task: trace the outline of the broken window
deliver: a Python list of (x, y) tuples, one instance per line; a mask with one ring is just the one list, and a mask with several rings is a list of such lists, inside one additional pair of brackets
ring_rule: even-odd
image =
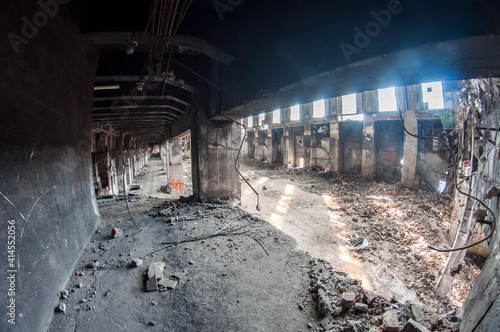
[(278, 109), (272, 112), (272, 121), (274, 124), (282, 122), (281, 121), (281, 112), (280, 114), (281, 110), (279, 109)]
[(395, 87), (391, 87), (389, 88), (383, 89), (379, 89), (378, 92), (379, 108), (379, 112), (392, 112), (397, 111), (397, 104), (395, 92)]
[(315, 125), (311, 125), (311, 140), (310, 147), (321, 147), (321, 140), (325, 138), (329, 138), (330, 136), (330, 125), (328, 124), (319, 124)]
[(363, 114), (356, 114), (357, 112), (357, 105), (356, 94), (348, 94), (350, 95), (346, 95), (342, 96), (342, 116), (339, 116), (339, 121), (344, 121), (348, 120), (357, 121), (361, 121), (365, 118)]
[(422, 86), (423, 99), (424, 103), (426, 109), (444, 109), (444, 102), (443, 93), (442, 82), (433, 82), (429, 83), (423, 83)]
[(290, 108), (290, 121), (299, 121), (300, 119), (300, 105), (295, 105)]
[(323, 99), (321, 100), (320, 100), (313, 102), (313, 117), (316, 118), (320, 118), (325, 116), (325, 100)]

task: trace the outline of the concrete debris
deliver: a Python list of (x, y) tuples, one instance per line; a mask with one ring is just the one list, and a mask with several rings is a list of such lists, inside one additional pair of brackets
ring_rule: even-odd
[(149, 265), (147, 276), (148, 274), (148, 279), (150, 279), (154, 276), (156, 275), (157, 279), (158, 279), (162, 278), (164, 267), (165, 269), (165, 263), (161, 262), (154, 262)]
[(350, 308), (352, 307), (356, 299), (356, 295), (354, 293), (350, 292), (344, 292), (342, 295), (342, 301), (341, 303), (343, 307)]
[(64, 290), (60, 292), (60, 298), (63, 299), (67, 299), (69, 295), (69, 291), (68, 290)]
[(173, 277), (177, 279), (181, 279), (187, 275), (187, 274), (184, 270), (183, 272), (179, 272), (172, 274), (172, 278)]
[(355, 304), (354, 302), (353, 308), (354, 310), (362, 312), (367, 313), (369, 312), (369, 308), (367, 304), (356, 302)]
[[(310, 261), (310, 269), (309, 273), (312, 287), (309, 289), (316, 302), (318, 312), (326, 317), (318, 323), (319, 330), (332, 331), (398, 331), (411, 319), (427, 329), (435, 331), (458, 332), (460, 327), (459, 319), (455, 315), (455, 310), (439, 317), (439, 323), (436, 309), (409, 301), (403, 304), (399, 303), (396, 297), (392, 296), (390, 300), (365, 290), (361, 286), (361, 281), (351, 278), (349, 274), (333, 271), (330, 264), (323, 260), (315, 259)], [(427, 327), (428, 323), (432, 324), (432, 330)], [(409, 326), (418, 326), (410, 322)]]
[(142, 265), (143, 264), (143, 260), (138, 258), (134, 258), (134, 260), (133, 258), (130, 265), (133, 267), (138, 267)]
[(430, 330), (425, 327), (414, 320), (413, 319), (409, 319), (409, 320), (406, 324), (402, 330), (402, 332), (430, 332)]
[(396, 310), (387, 310), (383, 315), (383, 330), (387, 332), (398, 332), (399, 330), (399, 323)]
[[(100, 264), (99, 261), (96, 260), (92, 262), (87, 264), (86, 267), (88, 269), (97, 269)], [(83, 275), (83, 273), (80, 274)]]
[(192, 260), (190, 260), (189, 263), (190, 265), (194, 265), (196, 263)]
[(158, 281), (158, 287), (164, 287), (164, 288), (172, 290), (173, 288), (174, 290), (178, 283), (178, 280), (168, 279), (163, 278)]
[(156, 275), (152, 275), (152, 277), (147, 280), (146, 285), (146, 291), (150, 292), (151, 291), (156, 291), (158, 290), (157, 277)]
[(113, 228), (111, 234), (112, 237), (115, 238), (121, 237), (123, 235), (123, 231), (121, 229), (114, 227)]
[(366, 291), (363, 296), (363, 299), (365, 303), (369, 305), (370, 304), (375, 300), (376, 296), (376, 295), (369, 291)]
[(318, 292), (317, 304), (318, 306), (318, 311), (321, 315), (325, 315), (332, 312), (332, 309), (330, 300), (328, 296), (323, 289), (319, 289)]
[(58, 306), (56, 307), (56, 311), (61, 313), (66, 314), (66, 304), (62, 302), (59, 302)]
[(412, 318), (417, 322), (421, 324), (430, 330), (437, 324), (438, 317), (436, 309), (427, 306), (423, 304), (417, 303), (410, 303), (410, 307)]

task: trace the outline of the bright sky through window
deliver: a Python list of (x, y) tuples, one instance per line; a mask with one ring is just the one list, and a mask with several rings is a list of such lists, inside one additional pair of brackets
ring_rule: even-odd
[(356, 94), (348, 94), (350, 95), (346, 95), (342, 96), (342, 114), (355, 114), (356, 112), (357, 107)]
[(323, 99), (321, 100), (320, 100), (313, 102), (313, 117), (316, 118), (320, 118), (325, 116), (325, 100)]
[(278, 110), (273, 111), (272, 115), (272, 119), (273, 123), (279, 123), (281, 122), (281, 118), (280, 109), (276, 109)]
[(292, 121), (296, 121), (300, 120), (300, 105), (294, 105), (296, 106), (292, 106), (290, 110), (290, 120)]
[(389, 88), (383, 89), (379, 89), (378, 91), (379, 105), (379, 111), (382, 112), (390, 112), (397, 111), (397, 104), (396, 99), (395, 90), (394, 86)]
[(422, 84), (423, 99), (424, 103), (428, 103), (428, 109), (444, 109), (444, 104), (442, 84), (441, 82), (433, 82), (431, 83), (426, 83)]

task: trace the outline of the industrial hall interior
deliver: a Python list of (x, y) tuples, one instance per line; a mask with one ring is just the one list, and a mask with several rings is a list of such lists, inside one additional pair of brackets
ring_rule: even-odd
[(494, 0), (20, 0), (5, 0), (0, 3), (0, 279), (0, 332), (99, 331), (384, 332), (500, 332), (500, 1)]

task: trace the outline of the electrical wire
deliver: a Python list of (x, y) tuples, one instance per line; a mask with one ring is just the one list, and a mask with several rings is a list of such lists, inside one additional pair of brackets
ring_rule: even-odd
[(257, 203), (256, 207), (257, 211), (261, 211), (262, 209), (261, 205), (260, 204), (260, 197), (258, 193), (251, 185), (242, 174), (238, 168), (238, 163), (240, 158), (241, 152), (246, 136), (246, 127), (245, 125), (234, 120), (222, 114), (222, 116), (231, 121), (241, 126), (244, 130), (244, 134), (243, 136), (235, 163), (235, 169), (236, 171), (240, 176), (247, 184), (253, 191), (256, 194), (257, 198)]
[[(223, 232), (222, 230), (226, 228), (237, 220), (238, 220), (244, 217), (251, 217), (248, 213), (240, 216), (233, 220), (215, 234), (193, 237), (178, 241), (163, 242), (159, 245), (164, 245), (164, 247), (158, 249), (148, 253), (139, 259), (143, 259), (158, 252), (168, 249), (180, 244), (194, 242), (218, 237), (223, 236), (229, 236), (244, 235), (251, 231), (251, 229), (240, 231), (241, 230), (248, 227), (254, 228), (257, 227), (252, 225), (259, 220), (253, 218), (250, 222), (240, 227), (234, 229), (230, 231)], [(267, 255), (269, 255), (267, 251), (262, 245), (262, 244), (257, 241), (265, 251)]]
[(491, 209), (483, 201), (476, 197), (464, 192), (460, 189), (458, 185), (457, 172), (457, 164), (455, 156), (451, 148), (446, 141), (438, 137), (430, 136), (422, 136), (411, 133), (406, 128), (401, 110), (399, 108), (399, 113), (402, 125), (404, 130), (408, 135), (416, 138), (436, 140), (444, 144), (450, 154), (454, 171), (453, 175), (453, 179), (455, 186), (456, 190), (463, 195), (478, 202), (480, 204), (491, 214), (493, 219), (490, 233), (481, 240), (471, 244), (457, 248), (447, 249), (437, 248), (432, 246), (428, 246), (429, 249), (439, 252), (451, 252), (463, 250), (470, 248), (488, 240), (493, 234), (495, 230), (497, 221), (495, 215)]

